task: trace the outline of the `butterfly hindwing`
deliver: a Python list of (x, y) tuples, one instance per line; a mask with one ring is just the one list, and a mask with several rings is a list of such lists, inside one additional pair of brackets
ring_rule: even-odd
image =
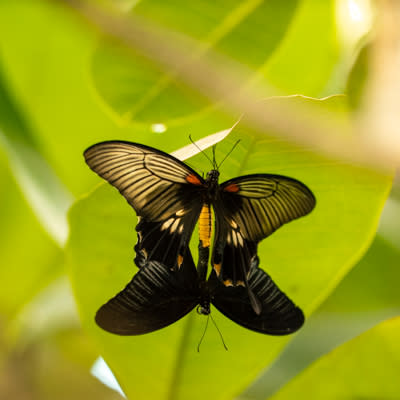
[(270, 276), (258, 267), (258, 257), (254, 265), (251, 269), (248, 279), (249, 288), (259, 301), (261, 305), (261, 312), (257, 315), (250, 300), (247, 288), (240, 286), (224, 286), (217, 277), (213, 270), (208, 281), (211, 293), (211, 301), (218, 310), (233, 321), (242, 326), (251, 330), (266, 334), (275, 335), (283, 335), (292, 333), (299, 329), (304, 323), (304, 316), (302, 312), (276, 285), (272, 280)]
[(148, 333), (165, 327), (180, 319), (194, 308), (199, 303), (199, 289), (197, 273), (191, 256), (188, 252), (185, 256), (185, 262), (179, 270), (171, 271), (164, 265), (155, 261), (149, 261), (139, 270), (128, 285), (119, 293), (100, 308), (96, 315), (96, 322), (100, 327), (109, 332), (121, 335), (138, 335)]
[(218, 209), (215, 212), (216, 227), (213, 251), (212, 262), (213, 267), (221, 281), (226, 285), (241, 285), (245, 284), (248, 271), (250, 267), (252, 258), (257, 254), (257, 243), (253, 241), (245, 239), (241, 233), (239, 226), (235, 224), (234, 220), (227, 221), (222, 209), (220, 213)]
[(212, 261), (213, 266), (222, 281), (231, 282), (235, 285), (239, 282), (246, 281), (246, 276), (249, 272), (252, 259), (257, 255), (257, 246), (258, 242), (271, 234), (277, 229), (284, 224), (309, 213), (315, 207), (315, 198), (311, 191), (302, 183), (294, 179), (279, 175), (261, 174), (255, 174), (232, 179), (220, 185), (219, 197), (214, 206), (216, 218), (216, 230)]
[(190, 238), (197, 220), (199, 212), (194, 208), (190, 211), (183, 210), (182, 214), (177, 216), (175, 215), (164, 221), (151, 221), (150, 219), (142, 217), (136, 227), (138, 238), (135, 248), (136, 256), (135, 261), (136, 265), (140, 267), (149, 260), (157, 261), (174, 269), (178, 268), (182, 265), (184, 258), (184, 250), (189, 244)]

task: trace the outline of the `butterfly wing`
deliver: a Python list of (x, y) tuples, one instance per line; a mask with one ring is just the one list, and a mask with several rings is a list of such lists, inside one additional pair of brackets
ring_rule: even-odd
[(316, 201), (312, 192), (302, 183), (294, 179), (279, 175), (261, 174), (243, 176), (227, 181), (220, 185), (219, 198), (214, 205), (216, 220), (216, 231), (212, 262), (218, 276), (227, 285), (245, 284), (252, 263), (257, 254), (257, 243), (271, 234), (282, 225), (307, 214), (314, 208)]
[(239, 225), (242, 235), (248, 239), (256, 242), (268, 236), (281, 226), (293, 220), (306, 215), (315, 207), (316, 200), (313, 194), (309, 188), (301, 182), (292, 178), (279, 175), (263, 174), (256, 174), (239, 177), (228, 181), (220, 185), (223, 205), (228, 211), (228, 215)]
[(198, 195), (202, 188), (204, 181), (196, 172), (179, 160), (165, 153), (153, 148), (139, 144), (120, 141), (109, 141), (96, 144), (87, 149), (84, 154), (87, 163), (91, 169), (118, 189), (128, 202), (135, 210), (140, 219), (137, 229), (138, 233), (138, 242), (135, 248), (137, 252), (136, 262), (139, 267), (145, 265), (147, 261), (154, 260), (173, 268), (181, 265), (183, 258), (183, 253), (188, 244), (201, 209), (201, 204)]
[(164, 265), (154, 261), (150, 261), (140, 269), (127, 286), (119, 293), (100, 308), (97, 313), (95, 319), (100, 327), (109, 332), (121, 335), (138, 335), (148, 333), (165, 327), (180, 319), (194, 308), (199, 303), (199, 286), (196, 269), (189, 251), (185, 256), (185, 261), (179, 270), (171, 271)]
[(278, 288), (269, 275), (262, 270), (258, 268), (258, 258), (256, 258), (255, 265), (251, 268), (248, 280), (248, 284), (251, 291), (259, 299), (261, 306), (261, 311), (258, 315), (254, 310), (253, 306), (249, 297), (247, 288), (240, 286), (225, 286), (217, 277), (215, 271), (212, 271), (208, 281), (211, 293), (211, 300), (214, 305), (219, 311), (232, 320), (242, 326), (251, 330), (266, 334), (275, 335), (284, 335), (292, 333), (299, 329), (304, 324), (304, 316), (300, 308), (294, 305), (292, 301)]

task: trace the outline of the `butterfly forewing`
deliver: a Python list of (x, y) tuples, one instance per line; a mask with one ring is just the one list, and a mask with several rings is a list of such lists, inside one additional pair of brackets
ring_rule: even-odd
[(271, 234), (282, 225), (307, 214), (315, 207), (315, 198), (312, 192), (302, 183), (294, 179), (279, 175), (259, 174), (237, 177), (222, 184), (221, 186), (222, 207), (228, 220), (232, 219), (239, 225), (240, 231), (244, 238), (258, 242)]
[[(143, 145), (128, 142), (112, 141), (97, 144), (87, 149), (84, 154), (87, 163), (91, 169), (118, 189), (139, 215), (156, 220), (164, 220), (183, 209), (189, 209), (193, 203), (194, 194), (199, 186), (191, 183), (194, 175), (196, 182), (203, 183), (203, 179), (194, 171), (183, 163), (167, 154)], [(184, 196), (185, 188), (191, 192), (192, 196)]]
[(221, 281), (227, 285), (231, 284), (236, 285), (246, 281), (252, 260), (257, 256), (257, 246), (258, 242), (271, 234), (277, 229), (284, 224), (309, 213), (315, 207), (315, 198), (311, 191), (302, 183), (294, 179), (279, 175), (258, 174), (244, 176), (232, 179), (220, 185), (219, 199), (214, 205), (216, 217), (216, 231), (212, 262), (215, 270)]
[(204, 181), (197, 173), (183, 163), (167, 154), (143, 145), (127, 142), (111, 141), (97, 144), (86, 150), (84, 154), (87, 163), (95, 172), (117, 188), (142, 219), (137, 226), (138, 236), (136, 264), (140, 266), (150, 260), (158, 261), (171, 268), (177, 268), (183, 261), (183, 250), (188, 244), (201, 209), (198, 193), (202, 188)]

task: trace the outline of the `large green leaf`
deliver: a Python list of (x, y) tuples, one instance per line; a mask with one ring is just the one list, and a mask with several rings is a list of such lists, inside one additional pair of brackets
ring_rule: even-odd
[[(265, 371), (254, 384), (241, 395), (240, 399), (249, 399), (267, 398), (292, 379), (313, 362), (333, 349), (376, 325), (386, 319), (400, 314), (400, 298), (398, 294), (398, 283), (400, 279), (400, 270), (398, 266), (400, 255), (400, 251), (390, 245), (378, 233), (373, 243), (359, 263), (346, 276), (335, 290), (309, 319), (303, 328), (270, 368)], [(399, 224), (398, 218), (393, 222), (397, 222), (397, 229)]]
[(393, 400), (398, 399), (400, 388), (400, 383), (398, 379), (398, 374), (400, 367), (400, 318), (395, 318), (382, 323), (368, 332), (352, 340), (321, 359), (274, 396), (272, 400), (298, 399), (315, 400), (323, 398), (327, 400), (334, 399), (382, 399)]
[[(122, 338), (101, 331), (93, 322), (97, 308), (125, 286), (137, 269), (132, 263), (136, 218), (134, 213), (114, 188), (103, 184), (91, 194), (75, 204), (70, 213), (71, 234), (68, 250), (70, 258), (72, 280), (84, 325), (100, 345), (103, 354), (129, 397), (173, 398), (178, 399), (211, 397), (217, 399), (231, 398), (245, 387), (275, 358), (288, 339), (264, 336), (239, 327), (213, 310), (213, 314), (224, 336), (230, 350), (225, 353), (217, 332), (210, 327), (199, 355), (195, 350), (205, 323), (204, 318), (194, 313), (168, 328), (142, 337)], [(316, 195), (318, 205), (311, 215), (284, 227), (259, 245), (260, 265), (267, 270), (281, 288), (303, 308), (307, 316), (321, 303), (365, 251), (375, 232), (379, 215), (390, 186), (391, 178), (367, 170), (326, 159), (267, 135), (254, 135), (242, 124), (238, 124), (227, 139), (217, 146), (217, 160), (221, 160), (238, 138), (242, 141), (225, 162), (221, 171), (221, 181), (237, 175), (259, 172), (278, 173), (294, 177), (306, 183)], [(200, 154), (189, 161), (197, 170), (206, 171), (210, 167), (204, 155)], [(339, 99), (331, 99), (318, 105), (338, 104)], [(300, 99), (286, 98), (289, 103)]]
[(398, 295), (398, 287), (397, 283), (400, 279), (400, 271), (398, 267), (398, 262), (400, 258), (400, 250), (394, 247), (387, 242), (382, 235), (378, 234), (365, 256), (357, 265), (340, 285), (340, 291), (329, 297), (319, 312), (325, 314), (341, 312), (340, 313), (349, 315), (379, 312), (383, 310), (391, 311), (400, 310), (400, 298)]

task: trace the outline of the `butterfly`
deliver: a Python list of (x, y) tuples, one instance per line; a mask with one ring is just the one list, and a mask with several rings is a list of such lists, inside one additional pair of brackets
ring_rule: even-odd
[[(277, 286), (268, 274), (259, 268), (257, 249), (258, 243), (284, 224), (311, 212), (317, 201), (310, 189), (298, 180), (284, 176), (272, 174), (252, 174), (231, 179), (221, 184), (218, 183), (219, 171), (214, 167), (204, 178), (183, 162), (164, 152), (141, 144), (122, 141), (107, 141), (90, 146), (84, 153), (86, 162), (93, 171), (117, 188), (138, 215), (136, 253), (135, 262), (139, 270), (128, 285), (118, 294), (99, 309), (96, 315), (96, 323), (107, 331), (122, 335), (137, 335), (151, 332), (169, 325), (181, 318), (197, 306), (198, 313), (209, 315), (211, 303), (226, 316), (240, 325), (258, 332), (276, 335), (290, 334), (300, 328), (304, 322), (304, 314)], [(189, 247), (191, 237), (197, 222), (199, 226), (199, 253), (197, 269), (194, 263)], [(212, 209), (215, 221), (214, 243), (211, 258), (212, 271), (207, 277), (212, 231)]]

